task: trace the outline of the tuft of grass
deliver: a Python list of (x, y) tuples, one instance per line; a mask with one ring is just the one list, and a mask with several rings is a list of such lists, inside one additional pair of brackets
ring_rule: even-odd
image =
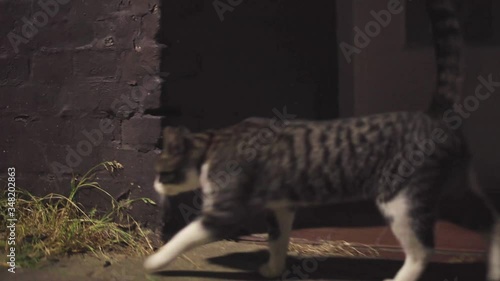
[(313, 244), (296, 243), (295, 241), (290, 241), (288, 250), (293, 253), (300, 255), (309, 256), (330, 256), (353, 257), (363, 257), (367, 258), (380, 256), (377, 250), (367, 245), (356, 243), (352, 243), (345, 241), (328, 241), (322, 240), (318, 242)]
[[(144, 198), (117, 200), (96, 181), (96, 173), (104, 169), (112, 173), (124, 167), (116, 161), (106, 161), (95, 166), (81, 177), (74, 176), (71, 181), (69, 196), (53, 193), (40, 197), (18, 188), (16, 192), (16, 239), (16, 262), (21, 266), (28, 267), (36, 265), (40, 261), (57, 257), (66, 254), (91, 252), (97, 255), (111, 252), (128, 253), (143, 255), (153, 252), (153, 248), (148, 237), (150, 231), (143, 229), (140, 225), (128, 212), (132, 204), (139, 202), (150, 204), (155, 204), (150, 198)], [(87, 211), (76, 199), (78, 193), (84, 189), (92, 189), (102, 193), (109, 198), (110, 208), (106, 211), (94, 208)], [(6, 223), (0, 223), (0, 240), (6, 241), (7, 234)], [(3, 210), (0, 214), (0, 221), (6, 222), (7, 213)], [(7, 199), (5, 195), (0, 200), (0, 206), (7, 206)], [(1, 247), (7, 250), (10, 246), (2, 243)]]

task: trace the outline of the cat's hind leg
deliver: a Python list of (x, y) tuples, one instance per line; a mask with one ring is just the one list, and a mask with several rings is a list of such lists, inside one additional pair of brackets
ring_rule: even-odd
[(275, 278), (280, 276), (283, 272), (285, 268), (288, 249), (289, 240), (294, 218), (294, 211), (288, 208), (281, 208), (279, 209), (271, 210), (268, 216), (268, 221), (269, 229), (268, 234), (269, 254), (269, 258), (268, 262), (259, 268), (259, 272), (263, 277), (270, 278)]
[(500, 190), (498, 181), (491, 179), (495, 179), (495, 177), (490, 175), (491, 171), (495, 171), (498, 170), (496, 166), (489, 169), (487, 165), (485, 170), (487, 174), (483, 174), (483, 182), (480, 183), (477, 176), (474, 166), (469, 166), (468, 177), (471, 190), (477, 194), (492, 213), (493, 219), (491, 230), (490, 243), (488, 257), (488, 266), (487, 281), (500, 281)]
[(384, 281), (417, 281), (423, 272), (432, 254), (434, 245), (434, 239), (433, 235), (434, 229), (435, 217), (428, 205), (423, 200), (419, 201), (415, 198), (411, 198), (404, 190), (398, 195), (388, 202), (378, 203), (380, 209), (389, 222), (393, 232), (399, 241), (405, 253), (405, 260), (402, 267), (393, 279), (387, 279)]

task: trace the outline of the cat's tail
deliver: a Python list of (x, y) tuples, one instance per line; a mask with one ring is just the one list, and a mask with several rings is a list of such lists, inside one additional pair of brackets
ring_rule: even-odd
[(427, 10), (430, 15), (437, 65), (437, 89), (433, 96), (432, 101), (428, 110), (429, 114), (441, 118), (444, 112), (460, 101), (463, 81), (463, 63), (462, 58), (463, 38), (457, 13), (452, 0), (427, 0)]

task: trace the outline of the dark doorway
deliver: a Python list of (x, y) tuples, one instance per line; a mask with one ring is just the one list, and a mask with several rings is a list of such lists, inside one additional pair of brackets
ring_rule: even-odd
[[(164, 116), (164, 125), (183, 125), (194, 131), (231, 125), (249, 116), (273, 117), (273, 108), (281, 112), (285, 106), (287, 111), (301, 119), (329, 119), (338, 117), (338, 84), (336, 22), (335, 1), (323, 1), (319, 6), (310, 2), (297, 0), (287, 1), (164, 0), (162, 4), (161, 28), (157, 40), (165, 46), (161, 60), (161, 71), (169, 74), (165, 80), (162, 95), (162, 106), (150, 114)], [(182, 214), (178, 205), (191, 206), (183, 211), (196, 210), (192, 193), (172, 200), (173, 210), (172, 219), (166, 228), (170, 235), (187, 222), (186, 213)]]
[(275, 108), (280, 110), (284, 107), (299, 118), (318, 119), (334, 118), (338, 116), (336, 23), (335, 18), (335, 2), (322, 2), (321, 7), (306, 1), (236, 1), (172, 0), (162, 2), (162, 16), (159, 42), (166, 45), (162, 59), (162, 71), (170, 73), (165, 83), (162, 97), (164, 108), (160, 113), (173, 113), (178, 116), (166, 116), (167, 124), (184, 125), (194, 130), (226, 126), (251, 116), (271, 117)]

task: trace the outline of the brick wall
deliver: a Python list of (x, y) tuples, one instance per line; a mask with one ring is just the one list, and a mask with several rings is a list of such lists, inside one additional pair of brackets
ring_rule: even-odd
[[(159, 107), (160, 97), (159, 61), (160, 49), (154, 38), (159, 28), (159, 0), (108, 0), (104, 1), (88, 0), (1, 0), (0, 5), (0, 126), (2, 133), (0, 140), (0, 175), (4, 176), (8, 167), (15, 166), (17, 173), (17, 185), (40, 194), (51, 192), (68, 192), (71, 173), (82, 173), (99, 162), (107, 160), (117, 160), (125, 166), (124, 170), (115, 178), (103, 174), (99, 181), (115, 195), (131, 190), (131, 197), (144, 196), (153, 197), (151, 186), (153, 175), (151, 168), (161, 127), (160, 117), (144, 114)], [(147, 218), (153, 214), (153, 207), (145, 207), (146, 211), (140, 213)], [(91, 196), (91, 202), (100, 200)]]

